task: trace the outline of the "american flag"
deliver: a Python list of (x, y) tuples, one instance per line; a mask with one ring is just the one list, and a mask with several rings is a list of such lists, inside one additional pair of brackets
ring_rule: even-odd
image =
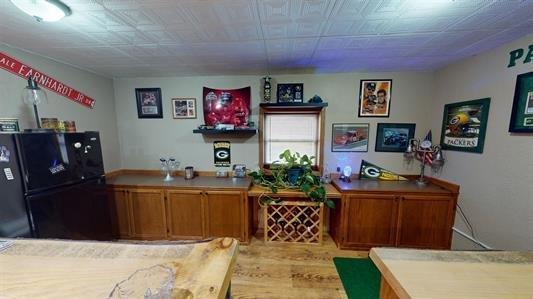
[[(429, 151), (424, 153), (423, 159), (423, 163), (424, 163), (428, 165), (432, 165), (433, 161), (433, 153), (431, 152), (431, 148), (428, 148)], [(432, 135), (431, 130), (430, 130), (424, 139), (424, 141), (428, 141), (432, 142)]]

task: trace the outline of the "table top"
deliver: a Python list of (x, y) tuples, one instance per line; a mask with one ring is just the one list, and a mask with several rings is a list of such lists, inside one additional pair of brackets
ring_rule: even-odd
[(525, 252), (497, 251), (445, 251), (383, 248), (373, 248), (370, 252), (370, 257), (380, 271), (383, 277), (400, 298), (533, 298), (533, 251)]
[(159, 294), (174, 298), (224, 298), (234, 269), (239, 242), (230, 238), (220, 238), (208, 242), (188, 244), (130, 244), (111, 242), (61, 241), (55, 240), (11, 239), (14, 244), (0, 252), (0, 297), (15, 298), (116, 298), (126, 295), (130, 298), (142, 298), (147, 294)]
[[(256, 185), (252, 185), (248, 192), (248, 195), (255, 197), (265, 194), (275, 197), (277, 196), (282, 197), (289, 197), (304, 198), (308, 197), (302, 192), (297, 190), (289, 189), (279, 189), (276, 194), (272, 194), (271, 190), (265, 187)], [(333, 185), (329, 184), (325, 184), (326, 193), (328, 198), (340, 198), (341, 194)]]
[(353, 191), (356, 192), (377, 192), (381, 193), (386, 192), (432, 193), (449, 194), (452, 192), (438, 185), (431, 183), (425, 186), (418, 186), (415, 180), (401, 181), (386, 181), (366, 179), (352, 179), (351, 182), (345, 182), (335, 178), (332, 182), (340, 191), (347, 192)]
[(107, 185), (118, 187), (133, 187), (131, 186), (142, 187), (169, 188), (178, 188), (201, 189), (211, 188), (216, 189), (237, 189), (248, 190), (251, 183), (251, 178), (221, 178), (205, 176), (198, 176), (192, 179), (188, 180), (181, 176), (176, 176), (173, 181), (167, 182), (163, 181), (164, 176), (145, 175), (139, 174), (119, 174), (106, 180)]

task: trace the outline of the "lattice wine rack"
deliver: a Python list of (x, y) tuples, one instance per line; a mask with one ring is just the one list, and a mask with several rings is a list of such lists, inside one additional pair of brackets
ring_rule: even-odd
[(272, 203), (266, 206), (264, 210), (264, 227), (265, 231), (264, 236), (265, 241), (310, 243), (315, 244), (322, 244), (323, 224), (323, 213), (324, 208), (322, 203), (319, 205), (313, 202), (288, 201), (284, 201), (279, 203)]

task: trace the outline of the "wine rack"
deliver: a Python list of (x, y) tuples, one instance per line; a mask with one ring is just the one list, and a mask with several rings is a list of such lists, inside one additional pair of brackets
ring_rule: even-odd
[(313, 202), (293, 201), (284, 201), (277, 203), (272, 203), (266, 206), (264, 210), (264, 238), (265, 242), (281, 242), (317, 244), (322, 244), (323, 238), (324, 207), (322, 203), (318, 204)]

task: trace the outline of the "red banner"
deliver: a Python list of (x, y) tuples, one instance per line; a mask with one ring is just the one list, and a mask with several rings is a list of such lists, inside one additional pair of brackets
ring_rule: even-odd
[(95, 100), (80, 92), (68, 86), (33, 68), (2, 52), (0, 52), (0, 68), (1, 68), (21, 77), (26, 79), (31, 75), (34, 80), (41, 86), (47, 89), (67, 98), (70, 100), (90, 108), (94, 108)]

